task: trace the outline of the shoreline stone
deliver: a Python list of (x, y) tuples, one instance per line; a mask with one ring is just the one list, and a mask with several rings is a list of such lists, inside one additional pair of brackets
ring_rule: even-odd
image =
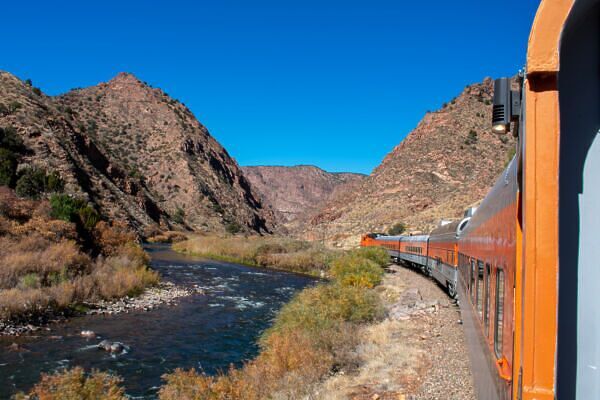
[[(122, 313), (127, 313), (131, 311), (149, 311), (161, 305), (174, 306), (178, 304), (178, 299), (196, 294), (204, 294), (203, 290), (196, 286), (189, 288), (178, 286), (171, 282), (161, 282), (156, 286), (145, 289), (143, 293), (139, 296), (135, 297), (126, 296), (120, 299), (108, 300), (102, 300), (98, 302), (87, 302), (82, 304), (90, 309), (84, 313), (77, 314), (74, 316), (89, 315), (114, 315)], [(51, 331), (50, 324), (64, 322), (69, 319), (64, 315), (56, 315), (48, 314), (47, 319), (36, 325), (29, 323), (16, 323), (4, 320), (0, 320), (0, 336), (19, 336), (32, 333), (41, 330)]]

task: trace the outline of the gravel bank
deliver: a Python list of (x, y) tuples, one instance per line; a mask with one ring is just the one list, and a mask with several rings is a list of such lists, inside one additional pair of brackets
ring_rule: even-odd
[[(148, 288), (139, 296), (135, 297), (129, 297), (108, 301), (103, 300), (95, 303), (86, 303), (82, 304), (88, 309), (85, 314), (101, 314), (112, 315), (137, 310), (149, 311), (161, 305), (177, 305), (177, 299), (195, 294), (202, 294), (203, 292), (200, 288), (196, 287), (189, 288), (179, 287), (170, 282), (161, 282), (157, 286)], [(48, 316), (38, 319), (35, 323), (23, 324), (0, 320), (0, 336), (17, 336), (35, 332), (41, 330), (51, 330), (49, 325), (53, 323), (58, 323), (67, 319), (66, 315), (49, 314)], [(74, 312), (76, 316), (78, 312)]]
[(387, 317), (384, 321), (365, 327), (361, 333), (361, 343), (356, 350), (361, 365), (354, 371), (342, 371), (328, 379), (315, 390), (312, 398), (365, 400), (410, 399), (437, 400), (474, 400), (475, 396), (469, 360), (458, 307), (435, 282), (410, 269), (393, 265), (385, 276), (383, 283), (377, 289), (387, 310)]
[(423, 329), (421, 344), (426, 353), (427, 371), (421, 385), (414, 394), (415, 399), (428, 399), (475, 400), (475, 396), (472, 373), (462, 325), (458, 323), (461, 318), (458, 306), (452, 302), (443, 290), (433, 281), (414, 271), (400, 267), (396, 267), (396, 275), (411, 287), (417, 287), (423, 299), (433, 301), (437, 300), (442, 306), (434, 313), (430, 314), (428, 318), (422, 318), (419, 322)]

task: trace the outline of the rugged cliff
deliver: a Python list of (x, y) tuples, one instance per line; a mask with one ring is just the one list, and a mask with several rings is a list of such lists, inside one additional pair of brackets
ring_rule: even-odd
[(281, 222), (288, 228), (293, 230), (306, 222), (310, 215), (316, 212), (327, 201), (346, 185), (362, 181), (367, 177), (361, 174), (349, 173), (331, 173), (314, 166), (304, 165), (290, 167), (280, 166), (254, 166), (242, 167), (243, 172), (253, 186), (261, 195), (265, 203), (270, 205), (277, 213)]

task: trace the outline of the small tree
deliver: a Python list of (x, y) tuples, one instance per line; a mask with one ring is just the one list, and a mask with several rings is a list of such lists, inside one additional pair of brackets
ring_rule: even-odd
[(18, 109), (22, 108), (22, 104), (20, 102), (16, 101), (12, 101), (11, 103), (10, 101), (8, 108), (11, 113), (13, 113), (17, 111)]
[(15, 189), (16, 193), (19, 197), (38, 199), (41, 194), (45, 192), (45, 184), (46, 176), (44, 171), (38, 168), (27, 167), (21, 174), (17, 181)]
[(241, 225), (235, 222), (229, 222), (225, 227), (226, 231), (231, 234), (235, 234), (239, 233), (242, 229)]
[(64, 188), (64, 182), (59, 175), (55, 172), (51, 172), (51, 173), (45, 176), (45, 183), (44, 188), (45, 192), (62, 192)]
[(7, 127), (5, 128), (0, 128), (0, 147), (5, 148), (18, 153), (24, 151), (24, 146), (23, 141), (17, 132), (15, 128), (11, 127)]
[(178, 207), (175, 212), (173, 216), (173, 221), (179, 224), (184, 224), (185, 212), (182, 208)]
[(392, 226), (388, 231), (388, 235), (399, 235), (405, 232), (406, 230), (406, 226), (404, 223), (400, 222)]
[(11, 151), (4, 148), (0, 148), (0, 186), (8, 186), (12, 187), (14, 184), (16, 179), (17, 159), (16, 155)]

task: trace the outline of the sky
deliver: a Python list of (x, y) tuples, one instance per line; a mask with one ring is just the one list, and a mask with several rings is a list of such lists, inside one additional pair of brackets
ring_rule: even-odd
[(347, 171), (368, 173), (414, 128), (427, 110), (434, 110), (460, 93), (468, 83), (480, 82), (486, 77), (512, 76), (525, 64), (527, 39), (539, 0), (406, 1), (400, 0), (300, 0), (94, 1), (54, 1), (5, 2), (0, 27), (0, 68), (32, 82), (50, 96), (106, 81), (122, 71), (129, 72), (183, 102), (241, 165), (285, 165), (312, 164), (333, 172)]

